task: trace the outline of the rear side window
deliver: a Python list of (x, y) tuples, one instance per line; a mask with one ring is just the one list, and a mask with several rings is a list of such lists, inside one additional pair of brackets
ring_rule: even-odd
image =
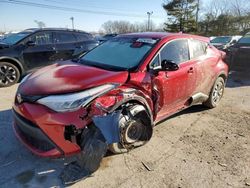
[(206, 54), (207, 45), (208, 45), (207, 43), (197, 40), (190, 40), (190, 45), (192, 53), (191, 54), (191, 58), (197, 58), (201, 56)]
[(83, 33), (79, 33), (75, 34), (75, 35), (77, 39), (77, 41), (83, 41), (90, 40), (92, 38), (91, 35)]
[(188, 42), (186, 39), (182, 39), (180, 40), (175, 40), (169, 43), (162, 49), (160, 53), (161, 61), (164, 60), (169, 60), (173, 61), (177, 64), (179, 64), (182, 62), (188, 61), (189, 59), (189, 53)]
[(238, 43), (249, 44), (250, 44), (250, 34), (248, 34), (244, 36), (238, 41)]
[(76, 39), (73, 33), (67, 32), (57, 32), (56, 35), (56, 42), (59, 43), (65, 43), (76, 42)]
[(28, 39), (29, 40), (35, 42), (36, 45), (43, 45), (52, 44), (52, 32), (41, 32), (36, 34), (35, 34)]

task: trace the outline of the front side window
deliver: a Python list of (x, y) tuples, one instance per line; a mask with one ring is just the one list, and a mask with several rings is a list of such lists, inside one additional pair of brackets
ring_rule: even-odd
[(52, 41), (52, 32), (43, 32), (35, 34), (28, 39), (29, 41), (33, 41), (36, 45), (45, 45), (54, 43)]
[(190, 40), (190, 44), (191, 50), (192, 51), (191, 58), (196, 58), (206, 54), (207, 45), (208, 45), (207, 43), (197, 40)]
[(161, 61), (165, 60), (169, 60), (175, 62), (173, 63), (179, 64), (182, 62), (188, 61), (189, 59), (189, 54), (188, 41), (185, 39), (180, 39), (182, 40), (178, 40), (172, 41), (165, 46), (161, 51), (160, 53)]
[(121, 37), (117, 38), (114, 38), (100, 45), (92, 50), (82, 57), (80, 63), (92, 66), (96, 66), (104, 69), (119, 70), (126, 70), (133, 69), (139, 66), (139, 65), (142, 60), (146, 55), (153, 47), (157, 41), (153, 39), (149, 38), (136, 38)]

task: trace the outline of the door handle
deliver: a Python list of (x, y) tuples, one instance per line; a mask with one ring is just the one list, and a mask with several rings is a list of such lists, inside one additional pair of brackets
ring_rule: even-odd
[(194, 68), (192, 67), (190, 67), (188, 71), (188, 73), (193, 73), (194, 72)]

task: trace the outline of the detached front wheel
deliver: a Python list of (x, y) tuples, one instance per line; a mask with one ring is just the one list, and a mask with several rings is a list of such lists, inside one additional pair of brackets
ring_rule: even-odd
[(151, 120), (144, 106), (136, 104), (133, 104), (129, 105), (123, 109), (119, 119), (120, 143), (114, 143), (109, 145), (109, 150), (114, 153), (117, 154), (127, 152), (132, 149), (143, 145), (147, 143), (150, 139), (152, 135), (152, 129)]
[(6, 62), (0, 62), (0, 87), (7, 87), (13, 85), (19, 81), (20, 77), (20, 72), (18, 68), (14, 65), (10, 63)]
[(218, 77), (211, 91), (208, 99), (204, 104), (206, 106), (210, 108), (215, 108), (219, 103), (224, 93), (225, 83), (224, 79), (222, 77)]

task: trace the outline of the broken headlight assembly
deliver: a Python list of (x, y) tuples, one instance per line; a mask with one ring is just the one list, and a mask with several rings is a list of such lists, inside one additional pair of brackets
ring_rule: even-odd
[(106, 84), (94, 88), (88, 89), (87, 90), (71, 94), (69, 94), (55, 95), (42, 98), (37, 101), (37, 103), (44, 105), (53, 110), (57, 112), (68, 112), (78, 110), (79, 108), (84, 107), (90, 102), (97, 97), (113, 89), (118, 85), (114, 84)]

